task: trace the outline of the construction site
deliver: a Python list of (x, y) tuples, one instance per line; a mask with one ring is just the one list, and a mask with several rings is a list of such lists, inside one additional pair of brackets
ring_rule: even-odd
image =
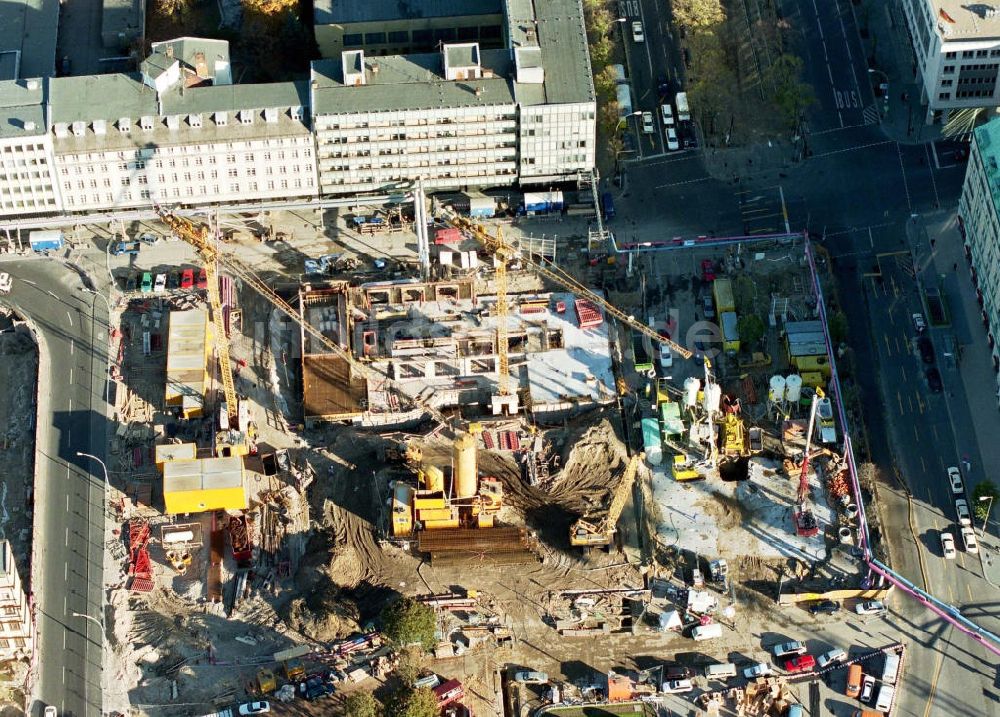
[[(753, 622), (773, 611), (783, 575), (787, 594), (856, 588), (856, 596), (878, 596), (850, 568), (855, 508), (848, 497), (831, 375), (832, 351), (821, 316), (817, 274), (803, 237), (722, 242), (629, 260), (629, 267), (568, 259), (565, 268), (500, 222), (481, 225), (446, 207), (415, 234), (419, 260), (410, 276), (351, 278), (349, 270), (293, 284), (279, 274), (251, 270), (210, 226), (159, 209), (162, 223), (206, 271), (205, 285), (155, 296), (125, 292), (118, 305), (119, 330), (112, 332), (117, 430), (109, 450), (112, 479), (106, 561), (109, 626), (107, 704), (127, 714), (201, 715), (265, 694), (278, 714), (329, 714), (352, 689), (384, 690), (399, 656), (377, 630), (381, 608), (400, 595), (418, 597), (436, 612), (438, 642), (423, 670), (461, 684), (440, 706), (480, 714), (521, 714), (512, 671), (542, 669), (560, 677), (555, 703), (641, 699), (644, 689), (611, 690), (610, 671), (642, 666), (642, 657), (682, 649), (698, 627), (725, 623), (728, 649), (756, 653)], [(336, 234), (315, 260), (339, 250)], [(768, 689), (774, 705), (787, 698), (782, 689)], [(757, 332), (740, 317), (765, 317)], [(709, 712), (725, 696), (701, 700)], [(467, 252), (457, 269), (451, 255)], [(766, 714), (767, 705), (741, 713)]]

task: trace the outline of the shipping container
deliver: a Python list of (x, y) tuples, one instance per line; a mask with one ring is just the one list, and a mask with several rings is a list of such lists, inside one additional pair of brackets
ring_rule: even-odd
[(740, 339), (738, 329), (738, 318), (735, 312), (730, 311), (720, 314), (720, 320), (723, 336), (723, 347), (725, 352), (735, 353), (739, 351), (740, 347)]
[(496, 203), (494, 197), (482, 196), (470, 197), (470, 205), (469, 216), (475, 218), (487, 218), (494, 217), (496, 212)]
[(650, 349), (648, 347), (649, 339), (643, 334), (633, 330), (631, 334), (631, 340), (633, 351), (634, 364), (636, 372), (654, 372)]
[(659, 465), (662, 461), (662, 448), (659, 425), (657, 420), (653, 418), (644, 418), (641, 422), (645, 454), (646, 458), (650, 465)]
[(736, 311), (731, 280), (723, 278), (716, 278), (713, 283), (713, 291), (717, 313), (732, 312)]
[(560, 191), (550, 191), (546, 192), (524, 193), (523, 208), (525, 212), (530, 213), (559, 211), (563, 208), (564, 202), (563, 193)]
[(38, 230), (30, 232), (29, 237), (29, 244), (32, 250), (38, 252), (56, 250), (60, 249), (64, 246), (65, 240), (63, 232), (59, 230)]

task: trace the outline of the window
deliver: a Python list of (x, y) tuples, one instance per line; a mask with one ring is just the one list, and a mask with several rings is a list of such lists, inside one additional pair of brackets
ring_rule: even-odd
[(953, 74), (955, 69), (955, 65), (945, 65), (942, 70), (943, 74)]
[(990, 57), (1000, 57), (1000, 49), (992, 49), (994, 50), (990, 50)]
[(939, 101), (943, 101), (950, 100), (952, 94), (948, 93), (939, 93), (938, 97)]
[(986, 50), (977, 50), (975, 56), (978, 58), (984, 58), (988, 56), (988, 51)]
[(953, 82), (951, 79), (946, 79), (948, 80), (943, 80), (941, 83), (942, 87), (948, 87), (952, 86)]
[(445, 42), (454, 41), (456, 36), (456, 32), (454, 28), (442, 28), (434, 30), (433, 35), (435, 41), (441, 41)]
[(948, 59), (955, 59), (957, 53), (953, 51), (951, 52), (946, 52), (945, 54), (945, 58)]
[(412, 33), (412, 43), (419, 45), (430, 45), (432, 41), (432, 34), (430, 29), (415, 29)]
[(409, 42), (409, 31), (393, 31), (388, 33), (388, 39), (389, 43), (398, 44), (405, 44)]
[(345, 46), (360, 46), (362, 43), (362, 34), (358, 33), (352, 33), (350, 34), (345, 34), (343, 37), (343, 41)]
[(477, 40), (479, 35), (478, 27), (472, 26), (474, 27), (462, 27), (458, 28), (458, 40), (461, 41)]
[(481, 27), (479, 35), (481, 40), (498, 39), (501, 37), (501, 29), (499, 25), (493, 25)]
[(969, 59), (973, 57), (974, 57), (974, 51), (963, 51), (962, 56), (963, 59)]
[(385, 44), (386, 40), (386, 34), (383, 32), (376, 32), (372, 33), (366, 33), (364, 36), (366, 44)]

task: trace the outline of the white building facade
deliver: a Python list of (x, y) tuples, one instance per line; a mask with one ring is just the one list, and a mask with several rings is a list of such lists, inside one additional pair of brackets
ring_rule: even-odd
[(967, 3), (960, 0), (901, 0), (907, 28), (922, 83), (922, 103), (928, 107), (925, 120), (928, 124), (945, 122), (957, 110), (1000, 106), (1000, 89), (997, 84), (1000, 73), (1000, 15), (990, 14), (988, 5)]
[(16, 566), (9, 541), (3, 540), (0, 544), (0, 662), (31, 657), (34, 650), (35, 642), (35, 630), (31, 615), (30, 604), (24, 591), (20, 576)]
[[(992, 355), (994, 369), (1000, 371), (1000, 350), (996, 340), (1000, 333), (1000, 121), (996, 119), (974, 130), (967, 171), (959, 206), (959, 217), (968, 258), (982, 311), (982, 318), (987, 328), (989, 345)], [(1000, 397), (1000, 379), (998, 379), (998, 397)]]
[(57, 211), (62, 207), (55, 177), (52, 141), (46, 130), (42, 79), (0, 81), (0, 215), (27, 215)]

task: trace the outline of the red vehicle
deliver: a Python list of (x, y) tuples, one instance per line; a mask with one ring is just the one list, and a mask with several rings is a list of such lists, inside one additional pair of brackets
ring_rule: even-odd
[(433, 691), (438, 701), (439, 708), (460, 700), (464, 697), (464, 688), (461, 682), (455, 679), (451, 679), (434, 688)]
[(207, 288), (207, 276), (205, 268), (201, 268), (198, 275), (196, 285), (198, 289), (203, 289)]
[(716, 277), (714, 271), (714, 262), (710, 259), (704, 259), (701, 264), (703, 282), (709, 282), (714, 281)]
[(189, 268), (183, 270), (181, 278), (180, 287), (182, 289), (188, 290), (193, 288), (195, 282), (193, 269)]
[(811, 671), (816, 667), (816, 659), (811, 655), (807, 654), (803, 654), (785, 662), (785, 670), (790, 673), (798, 673)]

